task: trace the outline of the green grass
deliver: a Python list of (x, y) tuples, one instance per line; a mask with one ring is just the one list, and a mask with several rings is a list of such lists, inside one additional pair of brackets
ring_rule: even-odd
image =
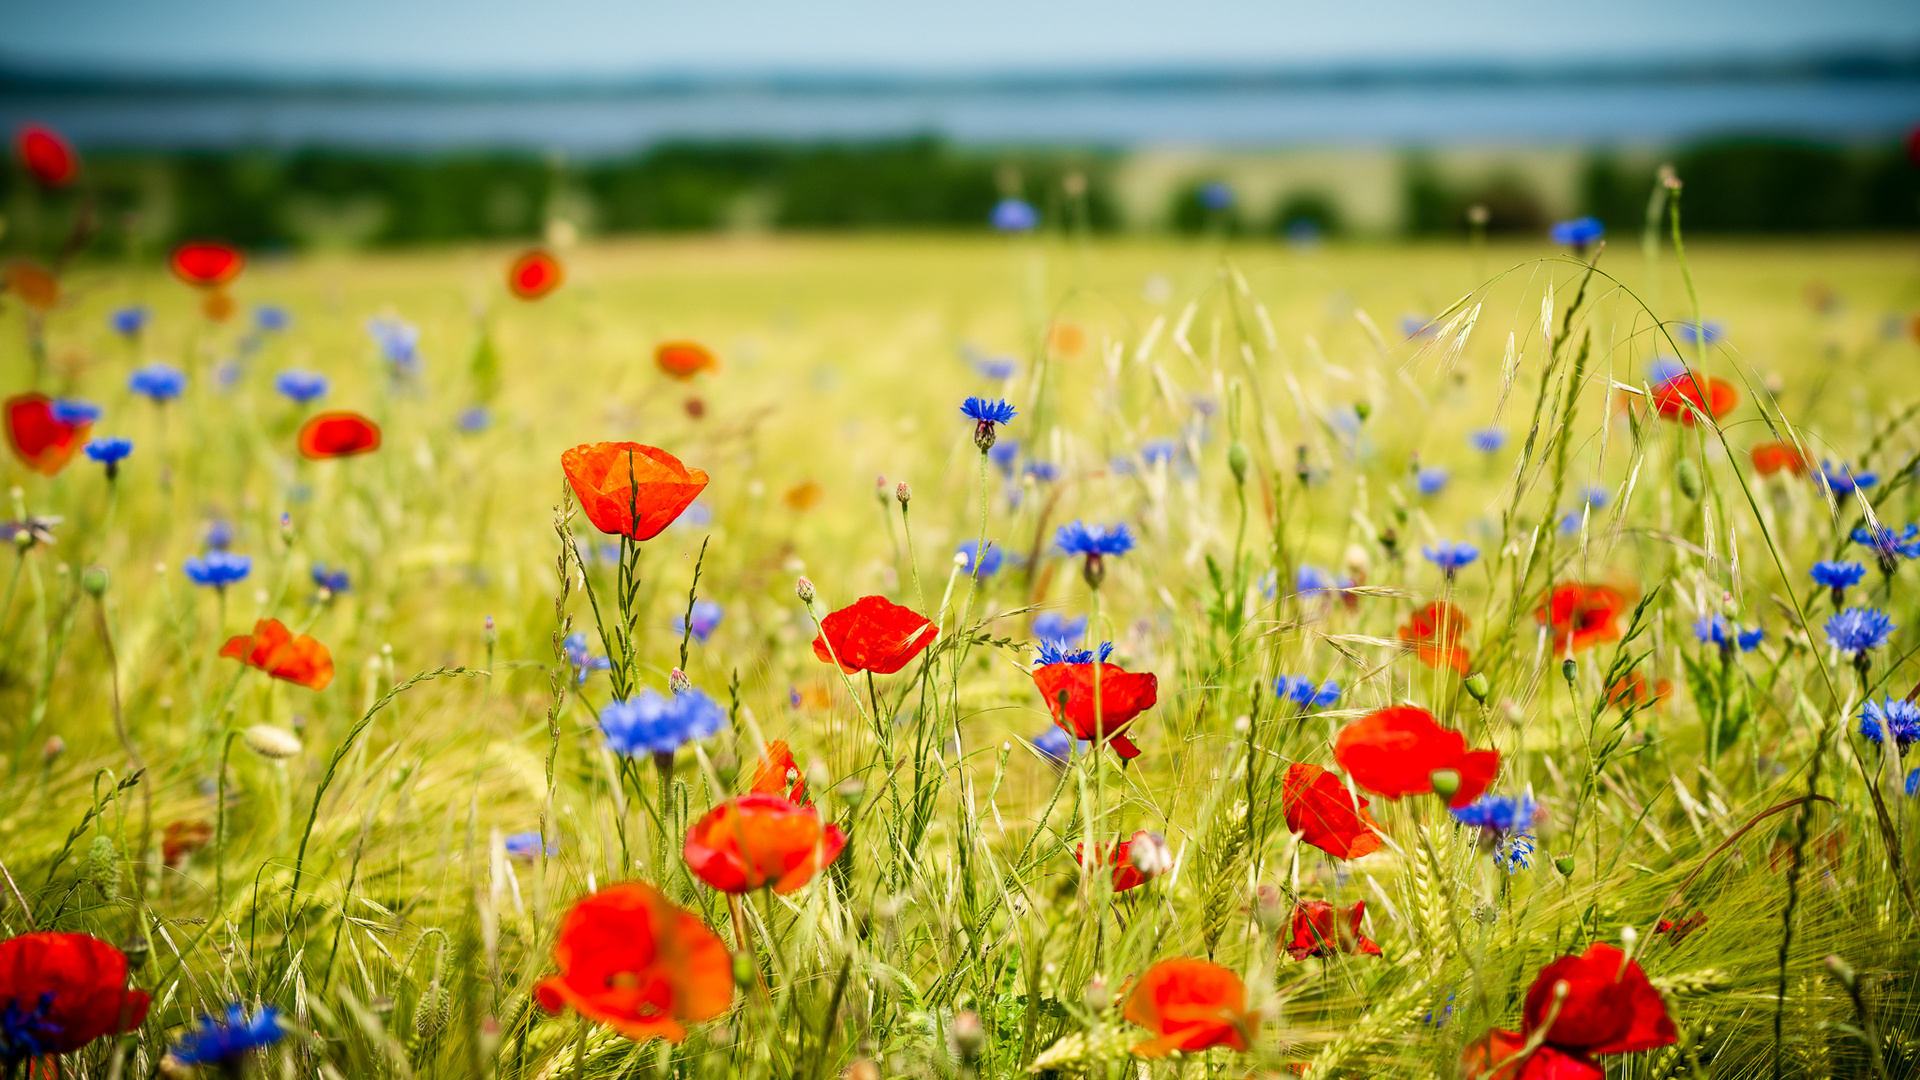
[[(958, 1075), (948, 1030), (963, 1009), (985, 1023), (984, 1076), (1015, 1076), (1061, 1039), (1086, 1034), (1077, 1075), (1132, 1076), (1124, 1048), (1142, 1038), (1104, 998), (1159, 958), (1210, 955), (1241, 973), (1267, 1021), (1253, 1052), (1150, 1067), (1151, 1075), (1442, 1076), (1487, 1027), (1517, 1028), (1520, 999), (1541, 964), (1636, 928), (1640, 963), (1667, 986), (1683, 1046), (1610, 1061), (1608, 1076), (1801, 1076), (1874, 1076), (1856, 1005), (1820, 961), (1834, 952), (1856, 967), (1887, 1076), (1920, 1071), (1915, 803), (1855, 729), (1861, 685), (1819, 630), (1832, 606), (1805, 569), (1839, 550), (1861, 507), (1825, 504), (1810, 481), (1752, 476), (1744, 450), (1790, 425), (1812, 453), (1880, 472), (1874, 512), (1895, 527), (1914, 519), (1914, 342), (1882, 321), (1920, 308), (1920, 271), (1909, 244), (1690, 245), (1702, 314), (1729, 329), (1702, 369), (1743, 387), (1723, 437), (1616, 411), (1664, 341), (1658, 321), (1692, 317), (1670, 247), (1653, 283), (1634, 243), (1608, 250), (1575, 309), (1585, 268), (1540, 246), (1275, 248), (1162, 242), (795, 238), (611, 243), (568, 253), (569, 283), (539, 305), (503, 298), (504, 250), (255, 263), (235, 288), (241, 301), (284, 304), (294, 324), (241, 357), (231, 390), (215, 386), (248, 324), (205, 325), (187, 291), (152, 269), (83, 268), (46, 324), (39, 375), (17, 301), (0, 314), (4, 385), (90, 398), (137, 448), (113, 486), (84, 458), (50, 481), (6, 463), (18, 515), (60, 515), (57, 543), (25, 552), (0, 623), (1, 934), (60, 928), (151, 945), (134, 981), (156, 995), (146, 1027), (70, 1061), (75, 1077), (150, 1076), (182, 1024), (233, 999), (280, 1004), (296, 1032), (259, 1066), (265, 1075), (350, 1077), (827, 1076), (867, 1058), (886, 1076)], [(652, 813), (653, 771), (618, 772), (593, 723), (607, 676), (568, 690), (553, 721), (561, 450), (610, 437), (658, 445), (710, 473), (708, 526), (676, 525), (639, 555), (638, 681), (664, 691), (702, 542), (700, 594), (725, 605), (725, 622), (686, 662), (692, 682), (735, 708), (732, 728), (679, 758), (672, 796), (682, 822), (747, 782), (761, 736), (792, 742), (825, 814), (852, 827), (844, 868), (785, 898), (748, 897), (770, 1000), (753, 991), (679, 1047), (637, 1044), (531, 1007), (560, 912), (594, 886), (636, 877), (658, 883), (731, 942), (728, 903), (689, 875)], [(1057, 772), (1027, 744), (1050, 724), (1021, 647), (980, 642), (878, 682), (899, 713), (891, 777), (853, 698), (808, 646), (815, 630), (793, 587), (806, 574), (823, 613), (876, 591), (942, 620), (944, 636), (1026, 641), (1035, 609), (1091, 616), (1126, 668), (1160, 675), (1160, 703), (1131, 728), (1146, 754), (1124, 770), (1100, 754)], [(1509, 876), (1430, 798), (1372, 802), (1389, 847), (1345, 864), (1293, 840), (1275, 810), (1285, 762), (1332, 764), (1331, 738), (1347, 721), (1399, 700), (1420, 704), (1504, 757), (1496, 792), (1533, 791), (1543, 807), (1534, 865)], [(981, 467), (958, 401), (986, 391), (1021, 408), (1003, 434), (1059, 468), (1059, 481), (1011, 486), (989, 469), (986, 535), (1038, 560), (969, 592), (949, 556), (981, 529)], [(1418, 547), (1444, 537), (1483, 549), (1447, 593), (1473, 622), (1465, 640), (1492, 686), (1485, 706), (1392, 642), (1407, 613), (1446, 588)], [(1550, 581), (1608, 581), (1649, 599), (1640, 635), (1581, 654), (1569, 683), (1531, 615)], [(1366, 905), (1383, 956), (1290, 962), (1260, 918), (1259, 890)], [(299, 412), (271, 389), (288, 366), (329, 375), (328, 407), (364, 410), (386, 429), (377, 455), (312, 464), (292, 453)], [(270, 614), (330, 646), (339, 676), (318, 695), (216, 658), (220, 642)], [(1165, 833), (1176, 870), (1123, 896), (1078, 873), (1071, 848), (1144, 829)], [(1867, 676), (1877, 695), (1909, 688), (1920, 599), (1908, 567), (1855, 592), (1901, 625)], [(1047, 541), (1072, 518), (1131, 524), (1142, 546), (1112, 563), (1097, 600)], [(254, 574), (221, 599), (180, 573), (212, 518), (231, 520)], [(363, 324), (383, 311), (419, 325), (423, 376), (391, 382)], [(1675, 688), (1664, 705), (1627, 716), (1597, 703), (1616, 661)], [(1727, 668), (1689, 629), (1704, 611), (1767, 629), (1765, 643)], [(1304, 563), (1365, 576), (1349, 603), (1261, 590)], [(187, 397), (162, 411), (125, 391), (127, 371), (162, 358), (193, 374)], [(707, 342), (724, 368), (683, 385), (654, 370), (651, 348), (668, 337)], [(177, 869), (159, 866), (159, 830), (181, 819), (219, 825), (218, 841)], [(1339, 680), (1338, 705), (1301, 717), (1271, 695), (1279, 673)], [(1478, 310), (1464, 346), (1404, 341), (1400, 318)], [(1773, 1040), (1788, 867), (1802, 850), (1780, 1045)], [(297, 731), (303, 752), (274, 761), (227, 737), (259, 723)], [(137, 299), (157, 313), (137, 351), (109, 331), (106, 312)], [(1123, 475), (1110, 461), (1183, 434), (1187, 460)], [(963, 342), (1021, 362), (1011, 385), (988, 384), (959, 357)], [(506, 859), (499, 837), (538, 828), (546, 808), (552, 859)], [(307, 575), (315, 559), (350, 572), (351, 591), (320, 604)], [(1590, 484), (1610, 494), (1573, 536), (1552, 526)], [(1085, 331), (1077, 356), (1047, 352), (1047, 327), (1065, 321)], [(1696, 909), (1709, 921), (1677, 945), (1651, 928)], [(1750, 820), (1811, 790), (1809, 768), (1825, 738), (1817, 803)], [(600, 644), (577, 582), (559, 614)], [(1491, 457), (1469, 448), (1467, 433), (1497, 423), (1511, 438)], [(1409, 469), (1450, 467), (1443, 492), (1421, 497)], [(462, 435), (457, 414), (486, 398), (493, 427)], [(1227, 463), (1235, 426), (1252, 462), (1243, 487)], [(483, 332), (499, 365), (498, 388), (474, 363)], [(111, 575), (97, 603), (79, 584), (89, 565)], [(1814, 282), (1840, 298), (1824, 315), (1803, 297)], [(1731, 719), (1710, 768), (1707, 719)], [(586, 555), (604, 604), (613, 567)]]

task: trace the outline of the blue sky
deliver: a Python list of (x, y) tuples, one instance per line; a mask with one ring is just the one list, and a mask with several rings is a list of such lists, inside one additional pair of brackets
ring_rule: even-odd
[(1360, 0), (1344, 3), (1281, 3), (1257, 0), (969, 0), (965, 3), (865, 0), (299, 0), (10, 0), (0, 39), (0, 57), (42, 65), (214, 74), (231, 72), (395, 76), (517, 76), (796, 72), (957, 73), (1209, 64), (1496, 60), (1514, 61), (1771, 53), (1831, 45), (1920, 45), (1920, 3), (1883, 0), (1586, 0), (1578, 4), (1535, 0)]

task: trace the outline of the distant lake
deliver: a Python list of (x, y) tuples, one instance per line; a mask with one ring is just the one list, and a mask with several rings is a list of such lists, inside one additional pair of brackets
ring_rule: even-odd
[(516, 147), (592, 155), (624, 152), (669, 138), (849, 139), (933, 132), (964, 143), (1263, 146), (1447, 143), (1570, 144), (1665, 142), (1730, 132), (1763, 132), (1843, 139), (1895, 137), (1920, 120), (1920, 78), (1784, 81), (1642, 81), (1264, 86), (1061, 85), (767, 89), (728, 86), (521, 95), (213, 90), (136, 93), (11, 87), (0, 92), (0, 122), (8, 129), (27, 119), (52, 124), (85, 145), (141, 148), (326, 145), (405, 150)]

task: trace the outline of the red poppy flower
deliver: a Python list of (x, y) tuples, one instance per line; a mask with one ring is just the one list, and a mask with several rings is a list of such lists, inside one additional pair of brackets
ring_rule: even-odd
[(185, 283), (194, 287), (211, 289), (223, 286), (234, 280), (244, 268), (245, 257), (238, 249), (224, 243), (208, 241), (191, 241), (178, 246), (171, 256), (170, 267), (175, 276)]
[(1552, 633), (1552, 652), (1557, 657), (1568, 656), (1599, 644), (1616, 640), (1622, 635), (1615, 621), (1626, 611), (1629, 601), (1625, 594), (1609, 586), (1578, 583), (1565, 583), (1553, 589), (1546, 603), (1535, 611), (1536, 621), (1550, 626)]
[(776, 893), (790, 893), (802, 887), (822, 868), (832, 863), (842, 851), (848, 838), (838, 824), (822, 823), (815, 809), (794, 804), (786, 798), (769, 794), (746, 794), (719, 803), (689, 829), (682, 854), (694, 874), (714, 888), (731, 893), (743, 893), (770, 885)]
[(930, 621), (910, 609), (894, 604), (879, 596), (865, 596), (849, 606), (830, 613), (820, 621), (821, 630), (813, 643), (813, 653), (823, 662), (837, 662), (845, 673), (865, 671), (883, 675), (897, 673), (932, 643), (938, 635), (938, 628)]
[(54, 188), (65, 186), (77, 177), (80, 165), (78, 156), (71, 147), (59, 134), (48, 128), (36, 125), (26, 125), (19, 130), (16, 140), (17, 153), (24, 167), (45, 187)]
[(1153, 1032), (1157, 1037), (1135, 1045), (1132, 1052), (1143, 1057), (1163, 1058), (1176, 1051), (1191, 1052), (1222, 1046), (1243, 1051), (1249, 1047), (1259, 1028), (1259, 1015), (1245, 1008), (1245, 985), (1233, 971), (1202, 959), (1181, 957), (1160, 961), (1146, 971), (1128, 993), (1123, 1012), (1126, 1019)]
[(213, 827), (206, 822), (201, 820), (178, 820), (169, 823), (164, 829), (162, 850), (164, 866), (176, 867), (189, 855), (205, 847), (213, 838)]
[[(1469, 1047), (1463, 1062), (1465, 1075), (1503, 1080), (1599, 1080), (1604, 1071), (1591, 1060), (1591, 1055), (1642, 1052), (1677, 1042), (1677, 1032), (1660, 992), (1653, 987), (1638, 963), (1610, 944), (1594, 943), (1580, 956), (1563, 956), (1542, 968), (1525, 997), (1520, 1034), (1496, 1030)], [(1545, 1026), (1548, 1015), (1553, 1012), (1557, 984), (1566, 984), (1565, 997), (1550, 1027), (1546, 1027), (1543, 1046), (1521, 1068), (1507, 1067), (1493, 1073), (1492, 1067), (1515, 1056), (1530, 1036)]]
[(1306, 763), (1295, 763), (1289, 767), (1283, 785), (1283, 806), (1288, 830), (1301, 835), (1303, 841), (1339, 859), (1360, 858), (1382, 847), (1377, 824), (1367, 811), (1369, 800), (1350, 792), (1337, 775), (1319, 766)]
[(29, 310), (41, 314), (47, 313), (58, 305), (61, 295), (59, 279), (53, 272), (28, 259), (12, 259), (6, 266), (4, 276), (5, 289), (15, 294)]
[(351, 456), (373, 452), (380, 447), (382, 439), (381, 429), (374, 421), (356, 412), (344, 410), (316, 413), (303, 424), (298, 434), (298, 449), (310, 461)]
[(128, 988), (128, 962), (122, 951), (90, 934), (43, 932), (21, 935), (0, 942), (0, 1015), (7, 1016), (7, 1041), (19, 1039), (41, 1055), (55, 1056), (74, 1052), (104, 1036), (134, 1031), (145, 1021), (151, 999), (145, 991)]
[(551, 955), (560, 973), (542, 980), (534, 989), (536, 1003), (552, 1014), (569, 1005), (586, 1018), (638, 1041), (659, 1037), (676, 1044), (687, 1038), (686, 1024), (716, 1019), (729, 1009), (733, 994), (732, 961), (724, 942), (691, 913), (677, 906), (650, 884), (631, 882), (607, 887), (580, 900), (563, 918)]
[(1604, 1070), (1583, 1055), (1569, 1054), (1548, 1045), (1540, 1046), (1522, 1062), (1514, 1062), (1523, 1050), (1527, 1039), (1515, 1033), (1496, 1029), (1469, 1045), (1462, 1054), (1460, 1075), (1466, 1080), (1604, 1080)]
[(43, 475), (52, 476), (60, 472), (86, 440), (91, 423), (66, 423), (55, 416), (51, 399), (36, 391), (10, 397), (4, 404), (6, 426), (9, 443), (15, 454), (28, 468)]
[(1445, 601), (1433, 601), (1411, 614), (1408, 622), (1399, 628), (1398, 635), (1401, 640), (1414, 646), (1414, 653), (1422, 663), (1431, 668), (1446, 666), (1465, 677), (1470, 669), (1469, 651), (1458, 644), (1459, 637), (1470, 625), (1469, 620), (1453, 605)]
[(328, 649), (309, 635), (294, 635), (278, 619), (257, 620), (253, 635), (240, 635), (229, 638), (218, 653), (221, 657), (237, 659), (274, 677), (319, 691), (324, 689), (332, 680), (335, 671)]
[[(1096, 844), (1093, 859), (1095, 865), (1103, 862), (1112, 868), (1111, 887), (1115, 893), (1129, 891), (1158, 877), (1171, 868), (1171, 857), (1163, 837), (1141, 829), (1128, 839), (1113, 845)], [(1075, 861), (1084, 867), (1089, 863), (1083, 843), (1075, 846)]]
[(656, 349), (655, 358), (656, 365), (664, 374), (681, 381), (688, 381), (703, 371), (717, 370), (719, 365), (717, 359), (712, 352), (700, 344), (689, 341), (674, 341), (660, 344)]
[(1685, 426), (1693, 426), (1696, 421), (1695, 411), (1704, 412), (1716, 420), (1733, 410), (1739, 402), (1739, 394), (1732, 385), (1724, 380), (1686, 371), (1651, 388), (1651, 400), (1658, 415), (1663, 419), (1677, 420)]
[(1750, 458), (1754, 469), (1760, 476), (1770, 476), (1784, 470), (1795, 476), (1805, 475), (1807, 467), (1805, 458), (1795, 446), (1785, 442), (1771, 441), (1755, 445), (1750, 451)]
[(1684, 939), (1707, 922), (1707, 918), (1703, 911), (1697, 911), (1687, 917), (1677, 920), (1660, 919), (1653, 933), (1670, 935), (1669, 940), (1670, 946), (1678, 947)]
[(1650, 688), (1646, 679), (1638, 670), (1623, 675), (1608, 687), (1607, 696), (1608, 704), (1616, 708), (1649, 706), (1659, 709), (1672, 694), (1672, 680), (1661, 679)]
[[(1124, 759), (1133, 759), (1142, 751), (1122, 732), (1139, 714), (1157, 704), (1157, 677), (1152, 673), (1130, 673), (1113, 664), (1100, 662), (1062, 663), (1035, 666), (1031, 675), (1053, 715), (1054, 724), (1079, 740), (1098, 743), (1104, 740)], [(1096, 669), (1098, 673), (1098, 710), (1095, 705)]]
[(1328, 901), (1316, 900), (1297, 904), (1292, 916), (1289, 942), (1284, 948), (1294, 960), (1331, 956), (1339, 953), (1381, 955), (1380, 947), (1361, 933), (1361, 925), (1365, 911), (1364, 901), (1356, 901), (1350, 908), (1340, 909)]
[(676, 519), (708, 484), (708, 475), (700, 469), (690, 468), (665, 450), (632, 442), (603, 442), (579, 445), (563, 453), (561, 461), (565, 474), (588, 519), (603, 533), (624, 535), (639, 542), (652, 539)]
[(544, 250), (534, 249), (521, 254), (510, 266), (507, 278), (508, 288), (514, 296), (522, 300), (531, 301), (541, 299), (555, 290), (563, 283), (565, 276), (564, 266), (557, 258)]
[(1457, 808), (1473, 802), (1487, 789), (1498, 770), (1499, 754), (1492, 750), (1467, 750), (1463, 734), (1442, 727), (1427, 710), (1412, 706), (1394, 706), (1375, 712), (1341, 730), (1335, 742), (1335, 758), (1361, 788), (1391, 799), (1434, 791), (1434, 774), (1443, 770), (1455, 773), (1458, 785), (1448, 804)]
[(799, 805), (809, 804), (804, 776), (800, 772), (790, 748), (785, 741), (775, 740), (766, 744), (759, 759), (750, 789), (753, 793), (777, 795)]

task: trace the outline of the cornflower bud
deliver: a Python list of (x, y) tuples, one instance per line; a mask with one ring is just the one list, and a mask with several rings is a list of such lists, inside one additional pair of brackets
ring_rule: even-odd
[(902, 481), (896, 485), (895, 492), (895, 499), (904, 507), (911, 501), (913, 493), (909, 483)]
[(806, 577), (802, 576), (797, 579), (796, 586), (796, 594), (803, 603), (812, 604), (816, 594), (814, 584)]

